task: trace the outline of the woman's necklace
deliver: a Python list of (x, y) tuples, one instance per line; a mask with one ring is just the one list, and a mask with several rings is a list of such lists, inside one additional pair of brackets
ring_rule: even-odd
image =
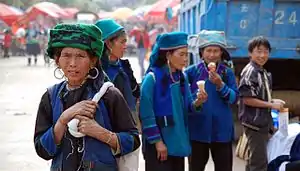
[(176, 81), (173, 76), (172, 71), (172, 69), (169, 62), (168, 61), (169, 73), (172, 83), (175, 83)]
[(77, 89), (81, 87), (81, 85), (79, 86), (72, 86), (72, 87), (68, 84), (67, 83), (66, 88), (69, 92), (70, 91)]
[(173, 83), (175, 83), (176, 82), (171, 72), (170, 73), (170, 77)]
[(66, 89), (69, 91), (71, 91), (79, 88), (83, 86), (82, 85), (86, 82), (86, 78), (80, 85), (74, 86), (73, 86), (68, 83), (67, 82)]
[[(171, 68), (169, 68), (169, 73), (172, 83), (178, 82), (174, 79), (173, 74), (171, 70)], [(180, 74), (179, 76), (179, 81), (180, 79)]]

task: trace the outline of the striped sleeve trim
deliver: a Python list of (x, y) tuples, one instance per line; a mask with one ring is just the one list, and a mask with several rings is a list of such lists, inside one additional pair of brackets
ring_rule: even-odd
[(228, 101), (231, 104), (237, 103), (236, 102), (238, 98), (237, 95), (237, 93), (231, 89), (225, 84), (223, 84), (222, 88), (219, 90), (221, 97)]
[(160, 132), (158, 126), (154, 125), (156, 126), (153, 125), (153, 126), (145, 128), (143, 128), (143, 135), (144, 133), (147, 137), (147, 141), (151, 144), (158, 142), (160, 139), (161, 141), (161, 137)]
[(130, 133), (126, 132), (119, 132), (121, 133), (117, 133), (118, 140), (120, 145), (120, 154), (123, 155), (127, 154), (133, 151), (134, 149), (134, 138)]

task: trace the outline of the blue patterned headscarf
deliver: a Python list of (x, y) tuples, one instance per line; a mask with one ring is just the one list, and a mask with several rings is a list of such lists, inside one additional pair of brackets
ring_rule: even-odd
[(154, 65), (158, 58), (159, 52), (161, 50), (169, 50), (176, 49), (189, 46), (188, 45), (187, 40), (188, 36), (189, 35), (183, 32), (171, 32), (169, 33), (161, 34), (157, 36), (156, 42), (150, 56), (150, 62), (149, 67), (146, 73), (149, 72), (150, 68)]

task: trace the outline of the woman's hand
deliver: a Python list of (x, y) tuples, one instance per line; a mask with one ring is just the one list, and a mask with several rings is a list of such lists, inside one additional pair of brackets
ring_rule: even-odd
[(279, 111), (283, 109), (284, 108), (284, 104), (283, 103), (279, 103), (273, 102), (275, 103), (271, 103), (271, 109), (279, 110)]
[(157, 153), (157, 159), (161, 161), (166, 161), (168, 156), (167, 148), (165, 144), (164, 144), (162, 140), (158, 142), (155, 144), (155, 145)]
[(79, 124), (78, 125), (78, 130), (79, 132), (89, 136), (92, 137), (96, 138), (97, 134), (105, 133), (106, 129), (105, 129), (98, 124), (95, 120), (85, 116), (78, 115), (74, 117), (80, 120)]
[(67, 127), (68, 122), (76, 116), (84, 116), (88, 118), (94, 118), (94, 115), (97, 107), (97, 103), (89, 100), (85, 100), (77, 103), (70, 107), (66, 110), (63, 112), (58, 121), (55, 125), (54, 129), (55, 141), (56, 144), (60, 144), (63, 136)]
[(206, 92), (204, 91), (198, 91), (197, 94), (197, 98), (194, 102), (195, 107), (199, 107), (201, 105), (207, 100), (208, 96)]
[(76, 116), (78, 115), (83, 116), (85, 116), (92, 119), (92, 117), (93, 119), (98, 105), (96, 102), (89, 100), (85, 100), (80, 102), (79, 102), (75, 104), (63, 112), (60, 118), (60, 121), (65, 125), (67, 125), (68, 122)]
[(217, 72), (213, 72), (209, 71), (209, 79), (212, 83), (216, 85), (217, 89), (220, 89), (222, 86), (223, 82), (220, 76)]
[(88, 136), (92, 137), (101, 141), (108, 144), (111, 148), (117, 151), (118, 147), (119, 149), (118, 139), (117, 135), (114, 133), (104, 128), (100, 125), (93, 119), (89, 118), (85, 116), (78, 115), (74, 117), (80, 120), (79, 124), (78, 125), (78, 131)]

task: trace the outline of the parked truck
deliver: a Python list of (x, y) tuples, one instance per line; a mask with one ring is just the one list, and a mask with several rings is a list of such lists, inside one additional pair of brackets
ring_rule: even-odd
[[(189, 51), (192, 57), (191, 63), (199, 61), (197, 43), (195, 39), (197, 33), (203, 30), (217, 30), (225, 32), (228, 48), (233, 61), (236, 78), (239, 80), (240, 73), (243, 68), (249, 61), (247, 45), (250, 39), (255, 36), (262, 35), (268, 38), (272, 47), (272, 51), (269, 60), (265, 66), (268, 71), (272, 73), (273, 91), (273, 98), (277, 98), (282, 99), (287, 102), (287, 106), (289, 109), (290, 117), (300, 116), (300, 0), (182, 0), (179, 18), (179, 30), (190, 34), (190, 41)], [(236, 104), (233, 108), (235, 121), (237, 119), (237, 107)], [(236, 129), (236, 140), (241, 133), (241, 129)], [(236, 122), (236, 127), (240, 125)]]
[(249, 61), (247, 46), (250, 39), (255, 36), (262, 35), (267, 37), (271, 43), (272, 49), (268, 63), (266, 65), (266, 69), (272, 73), (273, 80), (273, 98), (279, 98), (285, 100), (290, 111), (290, 116), (300, 116), (300, 0), (182, 0), (179, 18), (179, 30), (184, 31), (192, 35), (196, 34), (202, 30), (214, 30), (225, 31), (229, 51), (233, 61), (236, 75), (238, 80), (240, 72)]

